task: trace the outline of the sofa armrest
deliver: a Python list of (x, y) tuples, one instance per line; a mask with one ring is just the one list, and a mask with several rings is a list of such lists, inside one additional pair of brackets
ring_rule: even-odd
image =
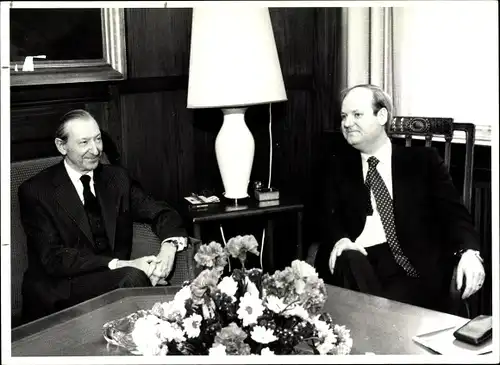
[[(159, 253), (161, 244), (160, 240), (152, 230), (150, 224), (140, 223), (134, 223), (133, 230), (133, 242), (132, 246), (131, 259), (137, 258), (150, 255), (156, 255)], [(195, 265), (194, 256), (197, 250), (198, 242), (192, 242), (186, 249), (177, 253), (173, 269), (167, 280), (171, 286), (181, 286), (186, 281), (192, 281), (195, 277)]]

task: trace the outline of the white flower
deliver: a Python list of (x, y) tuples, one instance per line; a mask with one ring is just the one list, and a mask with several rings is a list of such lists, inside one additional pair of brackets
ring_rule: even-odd
[(257, 296), (251, 294), (248, 292), (240, 299), (239, 308), (237, 311), (238, 316), (243, 322), (243, 326), (246, 326), (257, 323), (257, 318), (263, 314), (264, 307), (263, 307), (261, 299)]
[(178, 324), (166, 321), (162, 321), (158, 326), (159, 338), (164, 341), (169, 341), (167, 342), (174, 341), (180, 343), (185, 341), (184, 332)]
[(324, 321), (317, 319), (314, 322), (314, 324), (318, 332), (318, 336), (321, 337), (327, 337), (328, 335), (331, 331), (329, 325)]
[(278, 338), (272, 333), (275, 332), (271, 329), (267, 329), (266, 327), (260, 326), (255, 326), (252, 330), (251, 334), (251, 338), (255, 341), (259, 343), (266, 344), (276, 341)]
[(324, 337), (324, 341), (326, 342), (330, 342), (334, 344), (338, 343), (337, 342), (337, 336), (330, 330)]
[(324, 342), (316, 346), (316, 348), (321, 355), (324, 355), (331, 351), (334, 347), (333, 343), (329, 342)]
[(246, 291), (246, 292), (256, 296), (258, 297), (259, 295), (260, 294), (258, 289), (254, 283), (247, 277), (245, 277)]
[(316, 321), (320, 319), (321, 313), (315, 315), (314, 315), (313, 315), (309, 317), (309, 323), (314, 324), (315, 324)]
[(226, 348), (224, 345), (220, 344), (214, 344), (209, 350), (209, 355), (212, 356), (221, 356), (226, 355)]
[(148, 315), (148, 316), (140, 318), (135, 322), (133, 331), (131, 333), (131, 337), (137, 348), (140, 353), (144, 355), (156, 355), (160, 353), (160, 347), (162, 342), (157, 334), (156, 327), (160, 320), (156, 316)]
[(169, 349), (165, 346), (161, 347), (161, 341), (160, 343), (154, 342), (144, 342), (139, 345), (138, 345), (136, 350), (143, 356), (163, 356), (167, 355)]
[(275, 313), (281, 313), (286, 307), (286, 305), (281, 298), (279, 298), (273, 295), (271, 295), (266, 297), (266, 299), (265, 304), (267, 308)]
[(336, 352), (334, 352), (338, 355), (347, 355), (349, 354), (351, 350), (351, 346), (347, 345), (347, 343), (340, 343), (336, 348)]
[(222, 292), (229, 296), (233, 297), (236, 293), (238, 287), (238, 283), (230, 276), (226, 276), (221, 280), (217, 286), (221, 291)]
[(171, 320), (175, 320), (184, 318), (186, 314), (186, 312), (185, 303), (179, 300), (174, 300), (167, 302), (162, 303), (163, 315), (167, 318)]
[(290, 307), (286, 310), (284, 314), (287, 316), (295, 316), (299, 317), (304, 320), (308, 320), (309, 318), (309, 314), (305, 308), (301, 305), (295, 305), (291, 307)]
[(297, 279), (299, 280), (295, 280), (294, 284), (296, 293), (300, 295), (304, 293), (306, 285), (305, 281), (301, 279)]
[(186, 285), (176, 293), (174, 297), (174, 301), (179, 302), (184, 304), (186, 300), (187, 300), (191, 298), (191, 292), (190, 285)]
[(261, 356), (271, 356), (276, 354), (267, 347), (266, 347), (261, 350)]
[(342, 326), (337, 324), (335, 324), (333, 329), (340, 337), (345, 338), (349, 338), (350, 336), (350, 330), (348, 329), (343, 325)]
[(132, 336), (137, 336), (137, 337), (150, 335), (150, 334), (155, 332), (155, 328), (156, 324), (160, 323), (160, 319), (157, 317), (153, 315), (147, 315), (147, 316), (139, 318), (138, 318), (134, 324), (134, 328), (132, 332)]
[(202, 320), (201, 316), (197, 314), (193, 314), (193, 315), (187, 318), (185, 318), (183, 322), (184, 330), (186, 334), (189, 338), (194, 338), (199, 336), (200, 332), (200, 325)]
[(298, 276), (303, 277), (318, 277), (318, 275), (314, 267), (303, 261), (299, 260), (295, 260), (291, 263), (291, 267), (294, 272), (298, 274)]

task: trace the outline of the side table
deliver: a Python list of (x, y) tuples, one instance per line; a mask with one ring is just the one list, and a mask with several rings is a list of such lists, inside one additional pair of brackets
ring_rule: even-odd
[(303, 258), (302, 236), (303, 204), (291, 199), (284, 199), (260, 202), (254, 199), (248, 198), (247, 201), (238, 202), (237, 206), (230, 203), (221, 202), (216, 204), (210, 204), (209, 207), (192, 209), (188, 206), (182, 211), (185, 218), (193, 224), (193, 237), (201, 240), (201, 227), (204, 223), (213, 222), (221, 222), (236, 219), (241, 219), (249, 217), (265, 216), (267, 220), (266, 230), (268, 239), (267, 244), (269, 248), (267, 257), (263, 258), (266, 262), (268, 267), (272, 267), (274, 263), (274, 242), (273, 238), (274, 228), (273, 218), (278, 214), (289, 213), (295, 213), (296, 217), (296, 238), (295, 255), (298, 260)]

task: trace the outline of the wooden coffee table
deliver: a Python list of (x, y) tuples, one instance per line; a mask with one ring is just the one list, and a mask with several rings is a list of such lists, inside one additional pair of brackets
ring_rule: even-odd
[[(150, 309), (156, 301), (170, 301), (179, 288), (174, 287), (119, 289), (62, 311), (16, 328), (12, 332), (12, 357), (25, 356), (106, 356), (129, 355), (126, 351), (107, 344), (102, 334), (102, 327), (105, 322), (123, 317), (139, 309)], [(430, 354), (430, 351), (413, 342), (411, 338), (415, 335), (465, 323), (467, 319), (402, 303), (327, 285), (328, 297), (324, 310), (332, 315), (335, 322), (350, 329), (353, 340), (352, 354), (364, 354), (369, 351), (376, 354), (393, 355)]]

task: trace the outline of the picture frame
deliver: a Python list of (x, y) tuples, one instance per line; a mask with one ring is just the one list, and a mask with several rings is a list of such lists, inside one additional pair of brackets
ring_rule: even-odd
[(43, 60), (33, 59), (33, 69), (30, 71), (23, 71), (19, 62), (10, 62), (11, 87), (61, 84), (76, 83), (83, 83), (105, 81), (118, 81), (126, 79), (127, 75), (126, 52), (125, 23), (125, 13), (123, 8), (101, 8), (101, 21), (103, 56), (101, 59), (61, 60)]

